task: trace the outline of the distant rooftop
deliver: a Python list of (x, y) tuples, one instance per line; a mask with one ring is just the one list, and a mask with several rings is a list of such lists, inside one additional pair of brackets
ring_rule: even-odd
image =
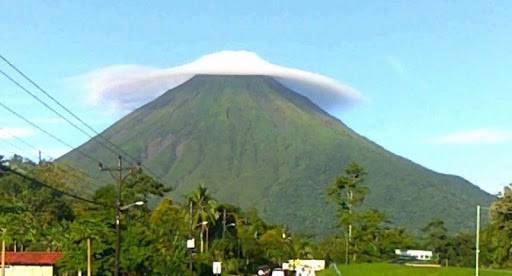
[(5, 263), (9, 265), (53, 265), (57, 263), (63, 256), (63, 252), (6, 252), (5, 259)]

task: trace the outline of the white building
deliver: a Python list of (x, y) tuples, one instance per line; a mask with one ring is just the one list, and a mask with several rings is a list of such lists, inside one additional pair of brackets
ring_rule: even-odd
[(6, 252), (5, 257), (5, 276), (54, 276), (54, 265), (62, 258), (63, 254), (60, 252)]
[(395, 249), (395, 254), (401, 258), (414, 259), (414, 260), (427, 261), (431, 260), (433, 255), (432, 251), (420, 250), (405, 250)]

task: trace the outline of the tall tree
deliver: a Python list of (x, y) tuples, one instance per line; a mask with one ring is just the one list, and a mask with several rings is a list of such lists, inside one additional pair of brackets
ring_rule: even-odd
[(336, 205), (340, 224), (346, 226), (346, 232), (345, 236), (346, 240), (346, 256), (345, 261), (348, 265), (352, 241), (352, 231), (354, 220), (354, 208), (363, 203), (368, 190), (363, 184), (366, 173), (362, 167), (354, 162), (350, 162), (345, 168), (342, 174), (337, 176), (332, 184), (328, 187), (328, 196)]

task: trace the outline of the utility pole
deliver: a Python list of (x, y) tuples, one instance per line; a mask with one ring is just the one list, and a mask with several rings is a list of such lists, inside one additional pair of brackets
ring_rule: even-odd
[[(190, 227), (190, 231), (191, 239), (193, 239), (194, 241), (194, 246), (195, 248), (195, 238), (194, 231), (193, 212), (193, 203), (191, 199), (189, 205), (189, 209)], [(191, 248), (188, 250), (189, 254), (189, 266), (190, 274), (193, 275), (193, 271), (192, 252), (193, 248)]]
[(1, 261), (1, 276), (5, 276), (5, 233), (4, 231), (2, 238), (2, 244)]
[[(132, 172), (135, 170), (140, 168), (140, 163), (133, 167), (123, 167), (122, 156), (118, 155), (118, 167), (104, 167), (102, 163), (99, 163), (100, 171), (108, 171), (115, 180), (117, 180), (117, 192), (115, 205), (116, 213), (116, 218), (115, 222), (116, 226), (116, 232), (115, 255), (115, 267), (114, 276), (119, 276), (120, 272), (120, 254), (121, 232), (121, 206), (122, 185), (124, 181), (131, 173), (124, 175), (124, 171)], [(115, 176), (114, 172), (119, 173)]]
[(224, 207), (223, 212), (223, 225), (222, 238), (223, 240), (225, 238), (226, 226), (227, 228), (226, 223), (226, 210)]
[(475, 276), (479, 276), (479, 241), (480, 223), (480, 205), (477, 205), (476, 214), (476, 241), (475, 260)]
[(91, 244), (91, 240), (89, 237), (87, 240), (87, 276), (92, 276), (92, 255), (91, 257), (92, 251)]
[(204, 226), (202, 223), (201, 227), (200, 238), (200, 253), (203, 253), (204, 249), (204, 245), (203, 234), (204, 230)]

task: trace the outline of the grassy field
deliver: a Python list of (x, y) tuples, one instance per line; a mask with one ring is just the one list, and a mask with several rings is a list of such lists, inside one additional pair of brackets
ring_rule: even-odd
[[(446, 268), (426, 268), (408, 267), (403, 265), (389, 264), (357, 264), (348, 266), (342, 265), (338, 265), (338, 268), (341, 272), (341, 276), (470, 276), (474, 275), (474, 269), (450, 267)], [(512, 276), (512, 271), (498, 270), (490, 270), (480, 269), (480, 276)], [(329, 269), (317, 274), (320, 276), (336, 276), (335, 269)]]

